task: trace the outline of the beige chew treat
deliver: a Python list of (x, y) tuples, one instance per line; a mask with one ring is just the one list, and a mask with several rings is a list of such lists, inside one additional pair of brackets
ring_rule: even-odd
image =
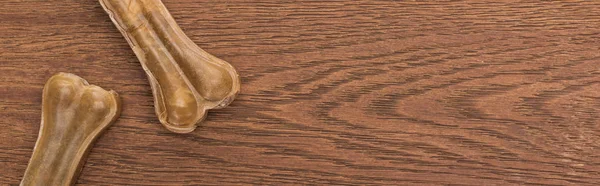
[(66, 73), (60, 73), (50, 78), (46, 84), (43, 91), (42, 112), (40, 131), (28, 166), (20, 186), (65, 186), (74, 184), (85, 161), (84, 159), (91, 148), (95, 139), (117, 119), (120, 113), (120, 101), (118, 95), (113, 91), (107, 91), (97, 86), (90, 85), (83, 79), (75, 75)]
[(156, 114), (163, 125), (169, 130), (179, 133), (187, 133), (193, 131), (200, 122), (204, 120), (208, 110), (225, 107), (234, 99), (240, 89), (240, 81), (236, 70), (228, 63), (204, 51), (189, 39), (183, 32), (160, 0), (100, 0), (101, 4), (112, 20), (128, 42), (136, 55), (147, 75), (153, 91)]

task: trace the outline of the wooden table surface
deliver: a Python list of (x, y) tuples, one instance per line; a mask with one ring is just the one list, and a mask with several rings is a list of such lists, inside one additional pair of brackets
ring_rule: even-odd
[(39, 131), (42, 88), (48, 77), (59, 72), (74, 73), (97, 85), (120, 92), (123, 102), (123, 115), (94, 145), (78, 181), (82, 185), (389, 185), (598, 185), (600, 181), (600, 1), (527, 2), (423, 2), (328, 0), (163, 0), (187, 35), (202, 48), (234, 65), (240, 73), (243, 85), (240, 96), (227, 108), (211, 112), (201, 127), (189, 134), (174, 134), (161, 127), (154, 112), (150, 86), (136, 57), (96, 0), (1, 0), (0, 5), (0, 175), (0, 184), (18, 184), (25, 170)]

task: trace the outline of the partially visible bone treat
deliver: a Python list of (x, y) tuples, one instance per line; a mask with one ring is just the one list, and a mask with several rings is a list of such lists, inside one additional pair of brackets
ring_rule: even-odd
[(183, 32), (160, 0), (99, 0), (102, 6), (125, 38), (136, 55), (147, 75), (153, 91), (156, 114), (163, 125), (168, 129), (177, 133), (187, 133), (193, 131), (201, 121), (205, 119), (208, 110), (225, 107), (235, 98), (240, 88), (240, 81), (236, 70), (228, 63), (204, 51), (189, 39)]
[(20, 186), (66, 186), (74, 184), (83, 165), (87, 154), (91, 149), (93, 142), (116, 120), (120, 113), (120, 99), (115, 91), (107, 91), (97, 86), (89, 85), (87, 81), (73, 74), (59, 73), (48, 80), (43, 90), (42, 113), (40, 131), (28, 166)]

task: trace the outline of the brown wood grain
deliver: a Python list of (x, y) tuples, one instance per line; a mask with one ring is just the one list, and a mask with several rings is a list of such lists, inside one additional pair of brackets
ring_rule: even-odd
[(226, 0), (163, 0), (185, 32), (202, 48), (234, 65), (241, 75), (243, 86), (238, 99), (229, 107), (209, 113), (207, 121), (193, 133), (181, 135), (169, 132), (160, 125), (155, 115), (148, 82), (136, 57), (96, 0), (1, 0), (0, 5), (0, 166), (0, 184), (18, 184), (25, 170), (39, 130), (42, 88), (47, 78), (58, 72), (74, 73), (97, 85), (120, 92), (123, 102), (123, 115), (96, 143), (77, 183), (84, 185), (444, 185), (600, 185), (600, 1), (518, 2), (448, 1), (424, 2), (325, 0)]

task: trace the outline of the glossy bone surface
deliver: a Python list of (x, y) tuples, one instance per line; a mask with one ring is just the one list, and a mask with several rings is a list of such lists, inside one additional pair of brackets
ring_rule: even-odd
[(136, 55), (147, 75), (153, 91), (156, 113), (161, 123), (169, 130), (179, 133), (185, 133), (193, 131), (196, 127), (205, 117), (208, 110), (225, 107), (234, 99), (240, 88), (240, 81), (236, 71), (230, 64), (204, 51), (191, 41), (183, 32), (160, 0), (99, 0), (103, 7), (130, 45)]
[(117, 94), (113, 91), (107, 91), (97, 86), (90, 85), (83, 79), (73, 74), (59, 73), (48, 80), (43, 90), (42, 115), (40, 130), (34, 150), (21, 184), (23, 186), (39, 185), (43, 186), (47, 185), (62, 186), (74, 184), (84, 162), (85, 157), (97, 137), (114, 122), (120, 113), (120, 102)]

